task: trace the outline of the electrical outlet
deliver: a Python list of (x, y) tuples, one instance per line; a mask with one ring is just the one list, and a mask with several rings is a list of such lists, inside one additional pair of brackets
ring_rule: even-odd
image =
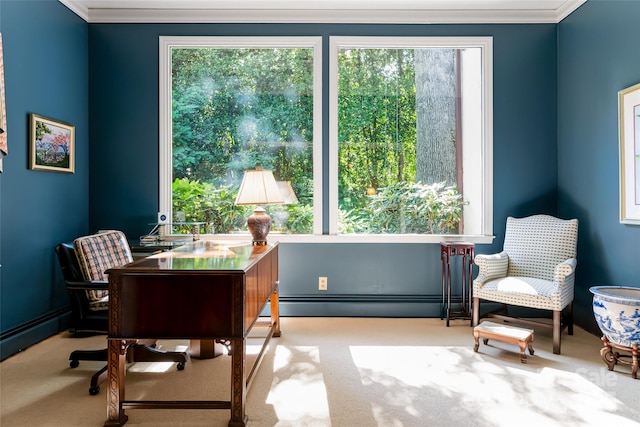
[(327, 290), (327, 286), (328, 282), (327, 277), (319, 277), (318, 286), (318, 290), (325, 291)]

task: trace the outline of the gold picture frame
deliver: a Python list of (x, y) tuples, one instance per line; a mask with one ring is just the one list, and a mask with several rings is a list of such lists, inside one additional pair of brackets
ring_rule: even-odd
[(620, 172), (620, 223), (640, 225), (640, 83), (626, 89), (619, 91), (619, 150)]
[(29, 125), (29, 169), (36, 170), (69, 173), (74, 173), (74, 160), (75, 126), (59, 121), (34, 114), (30, 114)]
[(5, 90), (4, 81), (3, 49), (2, 46), (2, 35), (0, 32), (0, 174), (3, 170), (3, 159), (8, 153), (6, 117)]

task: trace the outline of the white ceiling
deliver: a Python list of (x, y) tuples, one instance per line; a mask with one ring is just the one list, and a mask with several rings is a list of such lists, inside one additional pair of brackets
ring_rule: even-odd
[(89, 23), (160, 23), (179, 22), (183, 23), (240, 22), (292, 22), (313, 23), (317, 22), (348, 23), (558, 23), (587, 0), (58, 0)]

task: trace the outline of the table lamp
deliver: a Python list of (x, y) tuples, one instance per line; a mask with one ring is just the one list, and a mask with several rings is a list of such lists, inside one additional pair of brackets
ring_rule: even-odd
[(271, 218), (266, 212), (262, 205), (284, 203), (284, 198), (280, 192), (272, 171), (263, 170), (260, 164), (257, 164), (255, 169), (246, 171), (243, 178), (235, 203), (237, 205), (258, 205), (254, 211), (254, 213), (247, 218), (247, 226), (253, 238), (253, 245), (266, 245), (266, 239), (271, 227)]

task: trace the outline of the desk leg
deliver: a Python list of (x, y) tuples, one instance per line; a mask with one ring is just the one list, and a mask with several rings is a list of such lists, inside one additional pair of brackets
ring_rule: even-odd
[(107, 381), (108, 385), (107, 396), (107, 414), (108, 418), (104, 425), (105, 427), (110, 426), (122, 426), (127, 422), (128, 418), (122, 407), (122, 403), (124, 399), (125, 387), (125, 369), (126, 355), (128, 347), (136, 341), (116, 340), (108, 339), (108, 374)]
[(273, 337), (280, 337), (281, 335), (279, 316), (279, 288), (277, 283), (274, 290), (271, 296), (270, 300), (270, 304), (271, 322), (273, 326)]
[(229, 427), (245, 427), (248, 421), (245, 411), (246, 396), (247, 392), (246, 385), (246, 341), (243, 339), (232, 339), (231, 344), (232, 372), (231, 373), (231, 418), (229, 422)]

